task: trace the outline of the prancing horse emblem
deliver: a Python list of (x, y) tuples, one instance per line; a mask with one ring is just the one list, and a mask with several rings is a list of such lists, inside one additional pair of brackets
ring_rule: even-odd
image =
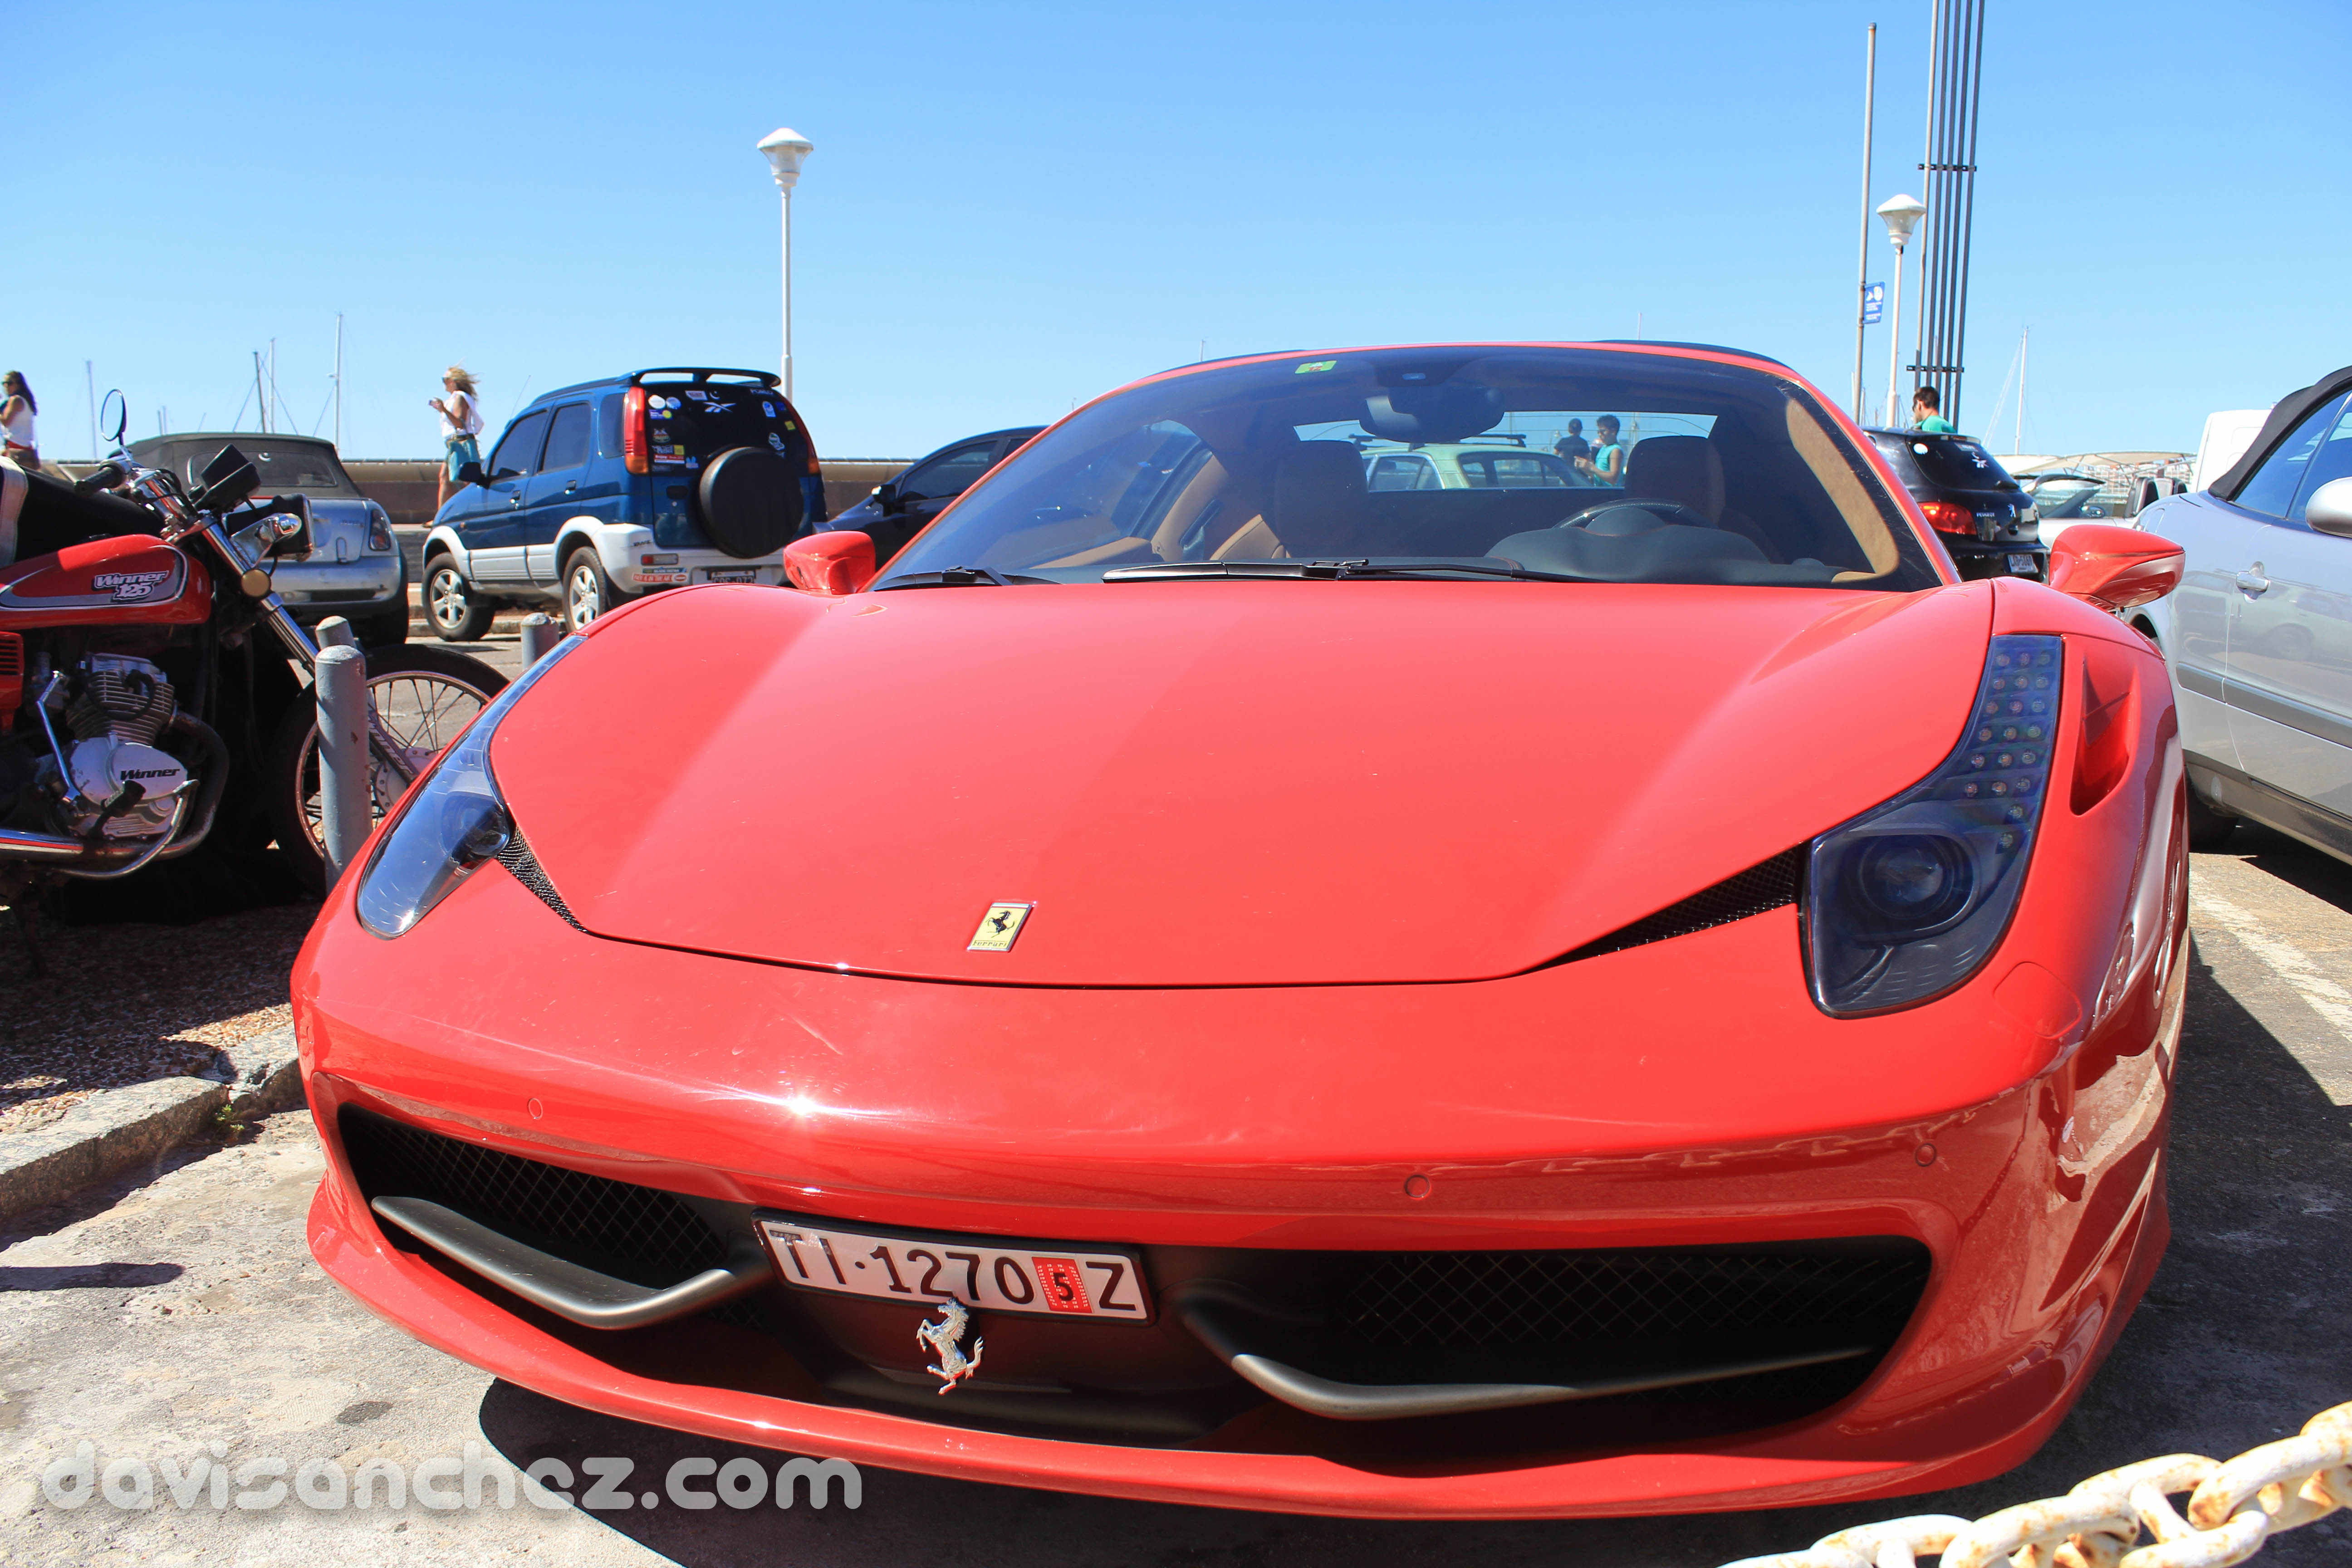
[(960, 1380), (970, 1378), (979, 1368), (985, 1341), (975, 1337), (968, 1360), (958, 1344), (970, 1324), (970, 1313), (961, 1302), (952, 1299), (939, 1304), (940, 1321), (921, 1322), (915, 1332), (919, 1346), (927, 1346), (938, 1355), (939, 1361), (925, 1369), (943, 1379), (943, 1385), (937, 1392), (943, 1396), (950, 1392)]
[(1002, 952), (1009, 951), (1035, 906), (1031, 902), (1006, 901), (991, 904), (969, 945), (968, 951)]

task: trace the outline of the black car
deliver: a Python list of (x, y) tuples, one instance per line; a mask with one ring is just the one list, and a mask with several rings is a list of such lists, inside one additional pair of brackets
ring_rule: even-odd
[(959, 440), (919, 459), (824, 526), (830, 529), (860, 529), (875, 538), (877, 564), (885, 563), (952, 500), (1002, 460), (1042, 431), (1043, 426), (1024, 426), (1000, 430)]
[(1979, 442), (1967, 436), (1873, 427), (1866, 431), (1930, 523), (1965, 581), (2000, 576), (2046, 578), (2048, 552), (2040, 538), (2040, 513), (2032, 498)]

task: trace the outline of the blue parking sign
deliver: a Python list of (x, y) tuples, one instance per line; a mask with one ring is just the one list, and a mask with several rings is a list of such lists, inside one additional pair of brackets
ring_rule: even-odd
[(1885, 285), (1882, 283), (1872, 283), (1865, 285), (1863, 294), (1863, 325), (1877, 324), (1881, 321), (1885, 295)]

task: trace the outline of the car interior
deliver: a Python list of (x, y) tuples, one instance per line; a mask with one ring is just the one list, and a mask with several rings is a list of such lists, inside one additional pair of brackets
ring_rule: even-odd
[[(1109, 398), (1049, 434), (971, 494), (891, 566), (890, 575), (977, 568), (1050, 582), (1096, 581), (1116, 569), (1167, 563), (1349, 560), (1388, 564), (1490, 563), (1585, 580), (1916, 588), (1939, 579), (1875, 475), (1798, 390), (1780, 378), (1710, 364), (1677, 377), (1674, 360), (1641, 377), (1566, 377), (1540, 352), (1388, 363), (1366, 354), (1351, 377), (1277, 362), (1170, 378)], [(1630, 441), (1620, 488), (1485, 484), (1470, 488), (1370, 489), (1366, 444), (1454, 443), (1505, 425), (1545, 434), (1580, 409), (1618, 408), (1627, 427), (1669, 427)], [(1562, 358), (1597, 359), (1593, 351), (1552, 351)], [(1328, 375), (1307, 392), (1297, 384), (1307, 374)]]

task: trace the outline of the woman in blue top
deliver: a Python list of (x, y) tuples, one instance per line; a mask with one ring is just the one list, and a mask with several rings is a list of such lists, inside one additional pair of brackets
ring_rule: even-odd
[(1612, 415), (1604, 415), (1596, 421), (1597, 440), (1591, 457), (1573, 459), (1576, 469), (1590, 478), (1596, 486), (1607, 488), (1622, 488), (1625, 449), (1620, 442), (1620, 421)]

